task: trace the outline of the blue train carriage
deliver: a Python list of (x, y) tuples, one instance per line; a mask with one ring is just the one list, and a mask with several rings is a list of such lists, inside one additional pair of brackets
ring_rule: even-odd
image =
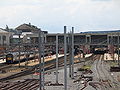
[(6, 63), (11, 64), (9, 63), (13, 63), (13, 54), (7, 54), (6, 57)]

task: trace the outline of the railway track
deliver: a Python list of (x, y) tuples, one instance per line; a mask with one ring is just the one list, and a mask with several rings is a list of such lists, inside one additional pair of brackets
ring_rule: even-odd
[[(4, 70), (9, 68), (13, 66), (14, 66), (14, 65), (19, 63), (18, 59), (17, 62), (16, 60), (13, 64), (1, 63), (0, 66), (0, 70)], [(21, 59), (20, 62), (21, 63), (26, 61), (25, 57), (24, 59)], [(29, 60), (33, 60), (34, 57), (30, 57), (30, 58), (27, 59)]]
[(119, 90), (118, 85), (116, 85), (117, 81), (115, 81), (115, 80), (107, 70), (106, 71), (105, 65), (103, 60), (103, 56), (102, 54), (98, 60), (95, 60), (94, 64), (95, 62), (95, 67), (96, 71), (95, 69), (96, 73), (95, 71), (96, 75), (97, 78), (95, 79), (101, 84), (97, 85), (100, 87), (97, 87), (98, 89), (103, 90)]
[[(4, 81), (12, 79), (17, 78), (31, 74), (36, 73), (34, 72), (39, 72), (39, 64), (35, 65), (34, 66), (30, 68), (25, 70), (25, 71), (20, 72), (13, 75), (7, 76), (9, 77), (1, 78), (0, 81)], [(55, 68), (56, 66), (55, 61), (57, 60), (56, 59), (49, 61), (45, 62), (44, 70), (47, 71)], [(59, 60), (58, 65), (59, 63), (59, 67), (65, 66), (64, 65), (64, 57), (60, 57)], [(67, 66), (69, 63), (69, 55), (67, 58)]]
[[(0, 89), (2, 86), (2, 89), (0, 90), (22, 90), (20, 89), (24, 90), (22, 89), (27, 90), (35, 90), (39, 87), (39, 83), (38, 82), (40, 81), (36, 80), (35, 81), (33, 80), (29, 81), (31, 80), (25, 80), (27, 81), (12, 83), (7, 83), (6, 86), (8, 87), (5, 87), (5, 86), (1, 84)], [(5, 81), (9, 80), (17, 78), (16, 79), (18, 78), (19, 80), (20, 77), (34, 73), (37, 71), (39, 72), (39, 69), (36, 69), (40, 66), (39, 65), (35, 65), (34, 67), (19, 73), (9, 76), (5, 78), (1, 78), (0, 81), (1, 82), (7, 82)], [(45, 71), (52, 69), (56, 68), (55, 67), (55, 60), (51, 60), (53, 61), (45, 62)], [(59, 67), (65, 66), (64, 65), (64, 59), (63, 58), (65, 57), (63, 57), (59, 59)], [(69, 64), (68, 59), (67, 60), (67, 64)]]
[(35, 79), (27, 79), (27, 80), (15, 82), (3, 82), (5, 83), (0, 82), (0, 90), (36, 90), (39, 86), (39, 80)]
[(5, 70), (3, 69), (9, 68), (13, 65), (12, 64), (8, 65), (9, 64), (4, 64), (0, 65), (0, 70)]
[(108, 70), (108, 67), (106, 67), (106, 64), (103, 59), (103, 55), (97, 55), (93, 56), (94, 61), (92, 69), (93, 68), (94, 68), (93, 72), (94, 76), (93, 79), (94, 77), (93, 81), (90, 81), (90, 82), (86, 80), (85, 81), (84, 86), (82, 88), (80, 87), (81, 83), (79, 82), (80, 85), (78, 85), (79, 90), (83, 90), (90, 85), (91, 86), (96, 90), (119, 90), (120, 86), (120, 85), (114, 78), (110, 73)]
[[(9, 77), (1, 78), (0, 81), (4, 81), (16, 78), (27, 75), (32, 74), (36, 72), (39, 72), (39, 69), (36, 68), (39, 68), (39, 64), (38, 64), (36, 65), (35, 65), (32, 67), (28, 69), (26, 69), (26, 70), (13, 75), (7, 76)], [(46, 71), (52, 69), (56, 68), (55, 67), (55, 60), (57, 59), (52, 60), (47, 62), (45, 62), (45, 65), (44, 70)], [(65, 57), (61, 57), (59, 60), (59, 67), (63, 66), (64, 60), (63, 58)], [(41, 65), (42, 65), (42, 64), (41, 63)]]
[[(79, 78), (73, 82), (76, 83), (74, 82), (78, 82), (78, 86), (77, 90), (82, 90), (86, 89), (87, 85), (88, 87), (89, 80), (87, 78), (84, 82), (84, 84), (81, 88), (81, 82), (80, 82), (82, 78), (80, 74), (77, 78)], [(88, 58), (90, 60), (87, 61), (87, 65), (92, 65), (95, 60), (99, 58), (99, 56), (97, 55), (92, 55), (92, 57)], [(83, 73), (83, 75), (84, 75), (84, 74)]]

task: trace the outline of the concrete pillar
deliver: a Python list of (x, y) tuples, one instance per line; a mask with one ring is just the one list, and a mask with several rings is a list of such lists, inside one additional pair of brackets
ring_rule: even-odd
[(110, 42), (109, 39), (109, 35), (107, 35), (107, 42), (108, 46)]
[(86, 45), (88, 41), (87, 40), (87, 34), (86, 37)]
[(46, 44), (47, 40), (47, 36), (48, 35), (44, 34), (45, 42)]
[(1, 45), (3, 45), (3, 35), (1, 35)]
[(90, 44), (91, 42), (91, 35), (86, 35), (86, 44)]
[(89, 37), (90, 45), (91, 43), (91, 34)]
[(2, 42), (1, 39), (2, 41), (2, 36), (0, 34), (0, 44), (1, 46)]

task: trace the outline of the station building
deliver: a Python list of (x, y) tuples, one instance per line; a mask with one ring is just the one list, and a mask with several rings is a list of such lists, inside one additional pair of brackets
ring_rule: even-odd
[[(74, 43), (75, 47), (78, 47), (84, 49), (84, 51), (89, 52), (87, 51), (91, 51), (91, 49), (98, 48), (110, 48), (114, 46), (116, 48), (118, 44), (120, 41), (118, 43), (118, 38), (120, 35), (119, 36), (120, 30), (110, 30), (108, 31), (102, 31), (86, 32), (74, 33)], [(14, 30), (21, 32), (21, 36), (20, 39), (21, 38), (23, 43), (38, 43), (38, 31), (41, 29), (33, 25), (32, 26), (30, 22), (29, 24), (23, 24), (19, 26)], [(43, 30), (41, 31), (45, 34), (44, 35), (45, 44), (51, 46), (49, 45), (54, 46), (55, 46), (56, 40), (56, 35), (58, 35), (58, 40), (60, 49), (61, 48), (63, 48), (64, 44), (63, 46), (64, 40), (64, 33), (48, 33), (47, 31), (43, 31)], [(16, 40), (17, 42), (19, 37), (17, 36)], [(15, 39), (15, 36), (13, 36), (12, 40)], [(69, 35), (68, 33), (67, 36), (67, 40), (69, 36)]]
[(10, 44), (10, 38), (12, 34), (11, 32), (8, 32), (1, 28), (0, 29), (0, 46), (5, 46)]

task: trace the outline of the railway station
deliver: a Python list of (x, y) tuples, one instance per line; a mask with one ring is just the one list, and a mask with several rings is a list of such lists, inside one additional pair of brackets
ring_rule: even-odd
[(81, 32), (75, 33), (74, 30), (74, 26), (73, 28), (72, 26), (70, 31), (68, 31), (67, 26), (64, 26), (63, 31), (63, 33), (50, 33), (34, 26), (35, 25), (27, 24), (23, 24), (12, 30), (7, 27), (5, 30), (3, 29), (0, 30), (1, 40), (0, 45), (1, 43), (0, 50), (0, 89), (3, 90), (119, 90), (120, 86), (120, 62), (119, 58), (120, 30), (103, 31), (91, 32), (93, 31), (87, 32)]

